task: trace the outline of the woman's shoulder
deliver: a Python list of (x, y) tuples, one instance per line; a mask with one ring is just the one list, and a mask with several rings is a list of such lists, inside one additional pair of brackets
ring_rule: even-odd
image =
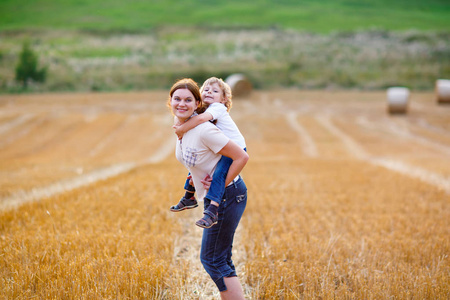
[(196, 128), (201, 131), (211, 131), (219, 130), (214, 124), (208, 121), (206, 122), (204, 122), (198, 125)]
[(208, 140), (220, 138), (223, 134), (224, 137), (224, 135), (221, 130), (217, 128), (218, 127), (208, 121), (200, 124), (193, 129), (191, 129), (192, 133), (195, 135), (199, 136), (203, 140)]
[(188, 133), (195, 134), (205, 134), (208, 132), (212, 131), (217, 130), (217, 127), (213, 124), (211, 122), (207, 121), (199, 124), (195, 127), (190, 129), (186, 134)]

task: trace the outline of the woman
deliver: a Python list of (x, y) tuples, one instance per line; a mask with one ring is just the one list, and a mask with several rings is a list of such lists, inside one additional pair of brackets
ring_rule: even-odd
[[(198, 199), (203, 199), (209, 186), (207, 178), (214, 173), (216, 166), (222, 155), (229, 157), (233, 160), (226, 178), (226, 187), (222, 202), (218, 210), (218, 224), (203, 231), (200, 259), (205, 269), (217, 286), (223, 299), (244, 299), (243, 291), (231, 259), (234, 234), (245, 209), (247, 198), (247, 189), (244, 182), (239, 174), (248, 160), (248, 155), (242, 148), (228, 138), (210, 122), (205, 122), (186, 132), (182, 138), (177, 141), (176, 156), (179, 161), (186, 166), (190, 173), (196, 190)], [(183, 79), (176, 82), (172, 87), (169, 94), (170, 96), (167, 103), (173, 114), (181, 122), (186, 122), (202, 108), (202, 100), (198, 85), (191, 79)], [(205, 208), (210, 204), (205, 199)]]

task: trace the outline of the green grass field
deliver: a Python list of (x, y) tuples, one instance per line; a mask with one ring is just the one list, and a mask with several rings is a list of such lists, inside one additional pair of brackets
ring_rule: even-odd
[(237, 72), (245, 73), (257, 89), (277, 87), (367, 89), (383, 89), (389, 86), (400, 85), (419, 90), (432, 90), (437, 78), (450, 78), (450, 2), (439, 0), (421, 1), (353, 0), (295, 1), (291, 0), (223, 1), (216, 3), (203, 0), (174, 1), (170, 0), (132, 0), (128, 1), (68, 0), (55, 1), (47, 0), (1, 0), (0, 5), (0, 93), (21, 92), (22, 88), (15, 80), (15, 71), (22, 45), (27, 40), (39, 56), (40, 65), (49, 68), (46, 83), (29, 85), (28, 92), (59, 91), (94, 91), (166, 89), (178, 78), (188, 76), (200, 81), (212, 76), (224, 77)]
[(140, 32), (161, 26), (174, 25), (210, 27), (258, 27), (267, 28), (276, 26), (285, 29), (291, 28), (297, 30), (321, 33), (327, 33), (338, 31), (366, 30), (375, 28), (385, 30), (431, 30), (446, 31), (450, 29), (450, 3), (446, 0), (398, 0), (394, 1), (384, 0), (325, 0), (321, 1), (307, 0), (278, 0), (234, 0), (217, 2), (201, 0), (187, 0), (183, 1), (169, 0), (144, 1), (140, 0), (121, 1), (117, 0), (102, 1), (94, 0), (62, 0), (58, 1), (44, 0), (29, 1), (25, 0), (1, 0), (0, 5), (0, 30), (21, 30), (33, 28), (46, 29), (77, 29), (90, 30)]

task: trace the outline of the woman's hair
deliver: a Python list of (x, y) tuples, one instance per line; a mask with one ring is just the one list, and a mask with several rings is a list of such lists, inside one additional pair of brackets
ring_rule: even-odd
[(221, 79), (216, 77), (211, 77), (205, 81), (200, 89), (201, 94), (207, 85), (211, 85), (215, 83), (217, 83), (221, 90), (222, 90), (225, 101), (224, 105), (227, 107), (227, 111), (231, 111), (230, 110), (232, 106), (232, 94), (230, 86), (225, 82)]
[(166, 104), (171, 111), (171, 100), (173, 95), (176, 90), (181, 89), (188, 89), (193, 95), (196, 101), (198, 101), (196, 112), (199, 113), (203, 112), (203, 102), (201, 96), (200, 90), (196, 82), (190, 78), (183, 78), (185, 79), (181, 79), (174, 83), (170, 90), (168, 99)]

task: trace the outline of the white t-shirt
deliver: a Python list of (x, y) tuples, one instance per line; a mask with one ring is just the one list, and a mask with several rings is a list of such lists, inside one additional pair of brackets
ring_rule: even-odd
[(202, 201), (207, 192), (204, 188), (201, 182), (208, 173), (211, 177), (215, 170), (217, 164), (221, 157), (218, 153), (230, 140), (227, 136), (213, 124), (209, 122), (204, 122), (184, 134), (182, 140), (177, 140), (176, 157), (190, 172), (195, 186), (198, 200)]
[(217, 120), (216, 126), (228, 137), (239, 145), (242, 149), (246, 148), (245, 140), (243, 136), (229, 114), (225, 105), (221, 103), (213, 103), (204, 111), (212, 114), (213, 120)]

